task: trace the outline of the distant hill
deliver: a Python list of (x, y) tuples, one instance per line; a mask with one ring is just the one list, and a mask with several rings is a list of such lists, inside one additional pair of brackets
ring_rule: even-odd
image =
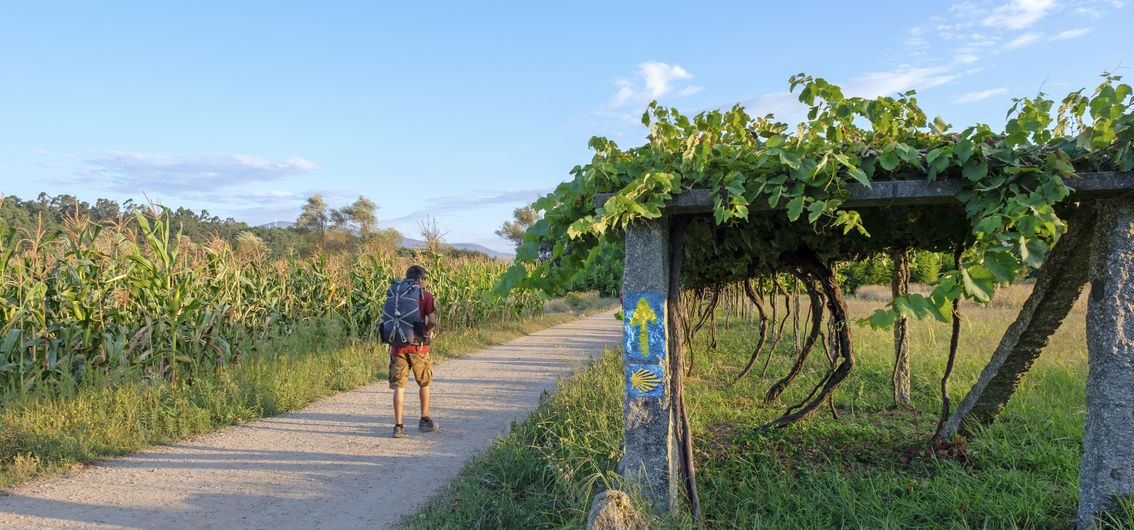
[[(510, 260), (514, 258), (514, 254), (496, 251), (482, 245), (471, 243), (446, 243), (450, 246), (457, 249), (478, 252), (494, 258)], [(426, 243), (424, 241), (403, 237), (401, 245), (404, 248), (419, 248), (425, 246)]]
[(482, 253), (494, 258), (510, 261), (515, 258), (515, 254), (496, 251), (482, 245), (471, 243), (459, 243), (451, 245), (454, 248)]
[[(510, 260), (514, 258), (514, 254), (496, 251), (482, 245), (471, 243), (453, 243), (448, 245), (457, 249), (479, 252), (493, 258)], [(277, 221), (275, 222), (263, 224), (258, 226), (265, 228), (274, 228), (285, 229), (294, 227), (296, 223), (288, 221)], [(400, 247), (407, 248), (419, 248), (425, 246), (424, 241), (403, 237)]]

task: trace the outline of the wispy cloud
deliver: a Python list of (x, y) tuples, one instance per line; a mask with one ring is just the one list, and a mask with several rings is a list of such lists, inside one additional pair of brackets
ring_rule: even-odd
[(798, 95), (787, 92), (777, 92), (739, 101), (738, 104), (745, 108), (748, 115), (757, 116), (772, 114), (780, 121), (792, 121), (801, 118), (807, 109), (798, 99)]
[(445, 210), (463, 210), (492, 205), (514, 205), (518, 207), (529, 204), (539, 197), (549, 192), (551, 189), (537, 188), (510, 190), (503, 191), (495, 190), (490, 191), (480, 190), (474, 190), (464, 194), (439, 197), (432, 198), (428, 201), (438, 209)]
[(80, 176), (86, 180), (111, 190), (128, 193), (152, 192), (182, 196), (188, 194), (214, 192), (243, 185), (271, 182), (309, 173), (319, 168), (317, 164), (302, 158), (292, 158), (277, 163), (258, 156), (238, 155), (180, 157), (158, 154), (134, 153), (115, 153), (109, 155), (86, 159), (82, 162), (86, 168)]
[(948, 83), (958, 78), (961, 74), (953, 71), (947, 66), (937, 67), (913, 67), (901, 68), (893, 70), (868, 73), (851, 80), (844, 85), (844, 93), (849, 96), (870, 97), (885, 95), (890, 95), (912, 89), (929, 89)]
[(1026, 47), (1040, 41), (1043, 37), (1043, 33), (1026, 33), (1017, 37), (1005, 44), (1004, 49), (1016, 49)]
[(1121, 9), (1128, 3), (1124, 0), (1105, 0), (1097, 1), (1084, 3), (1074, 8), (1074, 13), (1093, 19), (1101, 19), (1106, 15), (1106, 11), (1111, 8), (1116, 9)]
[[(1041, 32), (1029, 32), (1018, 36), (1004, 45), (1004, 49), (1015, 49), (1027, 47), (1040, 42), (1045, 35)], [(1047, 41), (1061, 41), (1074, 39), (1090, 33), (1093, 29), (1092, 27), (1084, 27), (1063, 31), (1055, 35), (1048, 38)]]
[(1056, 6), (1055, 0), (1011, 0), (1011, 1), (992, 10), (991, 14), (984, 18), (983, 25), (990, 27), (1018, 30), (1030, 27), (1037, 23), (1052, 12)]
[[(1047, 41), (1072, 39), (1086, 34), (1091, 29), (1082, 28), (1056, 33), (1052, 26), (1076, 19), (1082, 21), (1089, 16), (1106, 16), (1123, 7), (1127, 0), (962, 0), (924, 20), (915, 22), (904, 32), (900, 49), (891, 50), (893, 66), (845, 79), (831, 80), (842, 86), (846, 95), (869, 97), (894, 94), (912, 89), (926, 90), (954, 83), (983, 69), (982, 62), (1008, 50), (1026, 47)], [(802, 118), (806, 110), (798, 101), (796, 96), (787, 92), (774, 92), (739, 101), (753, 115), (774, 114), (780, 120), (789, 122)], [(647, 99), (644, 84), (621, 80), (619, 93), (609, 99), (608, 107), (638, 98)], [(996, 96), (1002, 92), (978, 91), (953, 98), (959, 104)], [(621, 110), (607, 112), (633, 124), (638, 121)]]
[(189, 191), (181, 192), (178, 196), (190, 200), (223, 204), (248, 205), (276, 205), (293, 203), (297, 204), (308, 196), (303, 194), (293, 192), (272, 190), (273, 191)]
[[(844, 82), (834, 81), (842, 87), (845, 95), (855, 97), (893, 96), (898, 93), (914, 89), (925, 90), (946, 84), (960, 77), (964, 73), (952, 71), (948, 66), (918, 68), (912, 67), (899, 68), (892, 70), (867, 73)], [(777, 92), (738, 102), (751, 115), (774, 114), (778, 120), (790, 122), (801, 119), (807, 110), (805, 106), (798, 101), (798, 95), (787, 92)]]
[(1009, 90), (1006, 88), (1002, 87), (1000, 88), (996, 88), (972, 92), (967, 93), (954, 97), (953, 101), (957, 103), (969, 103), (983, 100), (1002, 94), (1006, 94)]
[(1091, 27), (1086, 27), (1082, 28), (1078, 28), (1064, 31), (1055, 35), (1048, 40), (1052, 41), (1061, 41), (1074, 39), (1085, 35), (1091, 32), (1094, 29)]
[(518, 190), (495, 191), (474, 190), (464, 194), (433, 197), (426, 200), (428, 207), (396, 217), (383, 220), (383, 222), (393, 224), (409, 222), (414, 222), (426, 216), (440, 217), (457, 212), (463, 212), (486, 207), (501, 206), (508, 206), (521, 207), (529, 204), (541, 196), (549, 192), (549, 189), (520, 189)]
[(616, 79), (615, 84), (618, 88), (617, 92), (609, 98), (604, 110), (611, 111), (633, 104), (641, 104), (668, 96), (681, 97), (699, 93), (703, 87), (683, 83), (693, 79), (693, 75), (681, 66), (657, 61), (648, 61), (639, 64), (632, 76)]
[(186, 200), (202, 205), (212, 214), (223, 218), (228, 217), (254, 225), (277, 221), (294, 221), (297, 217), (305, 198), (315, 193), (305, 194), (278, 190), (266, 191), (216, 190), (214, 191), (188, 191), (176, 194), (176, 202), (165, 200), (160, 196), (147, 194), (147, 199), (161, 203), (166, 202), (173, 206), (183, 206)]

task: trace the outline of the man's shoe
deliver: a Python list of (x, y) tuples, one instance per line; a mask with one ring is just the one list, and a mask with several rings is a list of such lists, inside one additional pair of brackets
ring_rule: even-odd
[(428, 417), (420, 418), (419, 425), (419, 430), (423, 432), (432, 432), (438, 430), (438, 424)]
[(404, 438), (405, 436), (404, 426), (400, 424), (394, 426), (392, 438)]

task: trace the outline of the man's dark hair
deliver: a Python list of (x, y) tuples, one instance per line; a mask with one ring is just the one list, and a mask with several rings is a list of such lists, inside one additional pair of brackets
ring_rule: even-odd
[(419, 265), (412, 265), (407, 269), (405, 277), (408, 279), (419, 281), (426, 277), (426, 269)]

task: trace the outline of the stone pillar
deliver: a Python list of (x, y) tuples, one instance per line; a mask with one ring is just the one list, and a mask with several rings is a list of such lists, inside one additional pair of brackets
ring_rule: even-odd
[(1080, 500), (1078, 508), (1078, 528), (1088, 528), (1099, 513), (1116, 507), (1118, 498), (1134, 495), (1134, 198), (1099, 200), (1095, 234), (1090, 255), (1090, 292), (1086, 326), (1089, 357), (1089, 370), (1086, 388), (1086, 413), (1080, 476)]
[(624, 417), (625, 454), (622, 461), (622, 476), (637, 485), (656, 511), (665, 513), (676, 509), (680, 492), (678, 451), (674, 441), (674, 419), (672, 414), (667, 361), (668, 351), (667, 309), (666, 304), (669, 269), (669, 238), (667, 221), (631, 224), (626, 233), (623, 285), (624, 339), (623, 365), (625, 384)]

